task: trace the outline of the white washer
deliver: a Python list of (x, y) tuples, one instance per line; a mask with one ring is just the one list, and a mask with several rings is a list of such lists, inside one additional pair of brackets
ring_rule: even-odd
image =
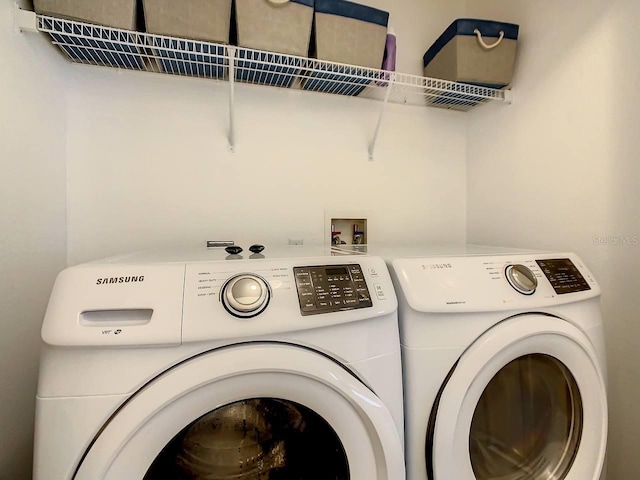
[(225, 478), (252, 479), (263, 478), (394, 480), (404, 479), (402, 393), (396, 297), (384, 260), (372, 257), (332, 256), (326, 250), (295, 247), (279, 252), (234, 256), (219, 250), (132, 255), (68, 268), (57, 277), (42, 328), (43, 346), (37, 398), (34, 479), (88, 479)]
[(385, 252), (398, 295), (404, 376), (407, 476), (408, 480), (595, 480), (602, 478), (607, 436), (606, 368), (602, 319), (599, 304), (600, 288), (583, 262), (574, 253), (536, 253), (469, 246), (405, 251)]

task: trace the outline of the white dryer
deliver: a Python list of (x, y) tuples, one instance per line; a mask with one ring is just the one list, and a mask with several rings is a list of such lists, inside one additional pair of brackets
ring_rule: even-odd
[(607, 441), (606, 374), (603, 329), (599, 303), (600, 289), (592, 274), (575, 254), (514, 252), (498, 254), (496, 249), (471, 247), (447, 256), (446, 249), (436, 249), (435, 254), (413, 252), (404, 258), (402, 252), (386, 253), (398, 294), (403, 360), (405, 395), (407, 478), (413, 480), (595, 480), (601, 478)]
[(245, 258), (218, 250), (134, 255), (72, 267), (58, 275), (42, 327), (43, 345), (37, 398), (34, 479), (145, 480), (194, 478), (252, 480), (303, 479), (399, 480), (404, 478), (402, 392), (396, 296), (384, 261), (371, 257), (333, 256), (323, 250), (295, 247), (282, 252), (268, 252)]

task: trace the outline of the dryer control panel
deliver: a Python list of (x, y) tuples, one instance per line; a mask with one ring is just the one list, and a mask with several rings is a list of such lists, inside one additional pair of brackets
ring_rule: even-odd
[(303, 267), (293, 267), (301, 314), (305, 316), (362, 308), (372, 307), (371, 297), (360, 264), (354, 264), (342, 265), (315, 266)]
[(578, 292), (592, 289), (591, 288), (574, 263), (568, 258), (555, 258), (553, 259), (536, 260), (536, 262), (549, 281), (556, 294), (562, 294)]
[(600, 293), (600, 289), (592, 274), (578, 256), (572, 253), (523, 252), (500, 255), (475, 255), (444, 257), (415, 257), (399, 258), (392, 261), (392, 267), (401, 289), (410, 307), (414, 310), (424, 312), (481, 312), (547, 308), (597, 297)]

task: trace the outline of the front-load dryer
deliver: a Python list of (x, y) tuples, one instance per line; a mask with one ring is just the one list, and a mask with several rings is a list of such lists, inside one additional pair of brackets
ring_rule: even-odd
[(434, 255), (413, 253), (402, 259), (402, 252), (386, 253), (398, 294), (404, 376), (407, 479), (414, 480), (595, 480), (604, 478), (603, 467), (607, 437), (606, 375), (603, 328), (599, 304), (600, 288), (583, 262), (573, 253), (533, 253), (521, 252), (498, 254), (496, 249), (472, 247), (448, 256), (445, 249), (437, 249)]
[(384, 261), (373, 257), (332, 256), (322, 251), (296, 247), (282, 252), (255, 254), (248, 258), (214, 250), (165, 254), (139, 254), (76, 266), (61, 272), (55, 284), (42, 328), (43, 345), (37, 398), (34, 479), (116, 480), (199, 479), (273, 480), (282, 479), (399, 480), (405, 478), (402, 442), (403, 434), (402, 391), (396, 296)]

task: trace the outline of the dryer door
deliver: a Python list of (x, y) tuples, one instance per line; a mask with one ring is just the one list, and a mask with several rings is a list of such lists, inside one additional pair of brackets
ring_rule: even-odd
[(427, 442), (427, 463), (431, 480), (591, 480), (599, 478), (604, 459), (607, 431), (607, 407), (605, 383), (596, 352), (587, 337), (575, 326), (558, 318), (541, 315), (524, 315), (505, 320), (482, 335), (460, 358), (442, 389), (437, 403), (432, 414)]
[(279, 344), (248, 344), (210, 352), (184, 362), (159, 376), (135, 394), (112, 416), (87, 451), (74, 478), (86, 480), (159, 479), (233, 479), (237, 480), (278, 479), (342, 479), (396, 480), (404, 477), (403, 453), (398, 432), (390, 412), (374, 393), (343, 367), (321, 354), (295, 346)]

